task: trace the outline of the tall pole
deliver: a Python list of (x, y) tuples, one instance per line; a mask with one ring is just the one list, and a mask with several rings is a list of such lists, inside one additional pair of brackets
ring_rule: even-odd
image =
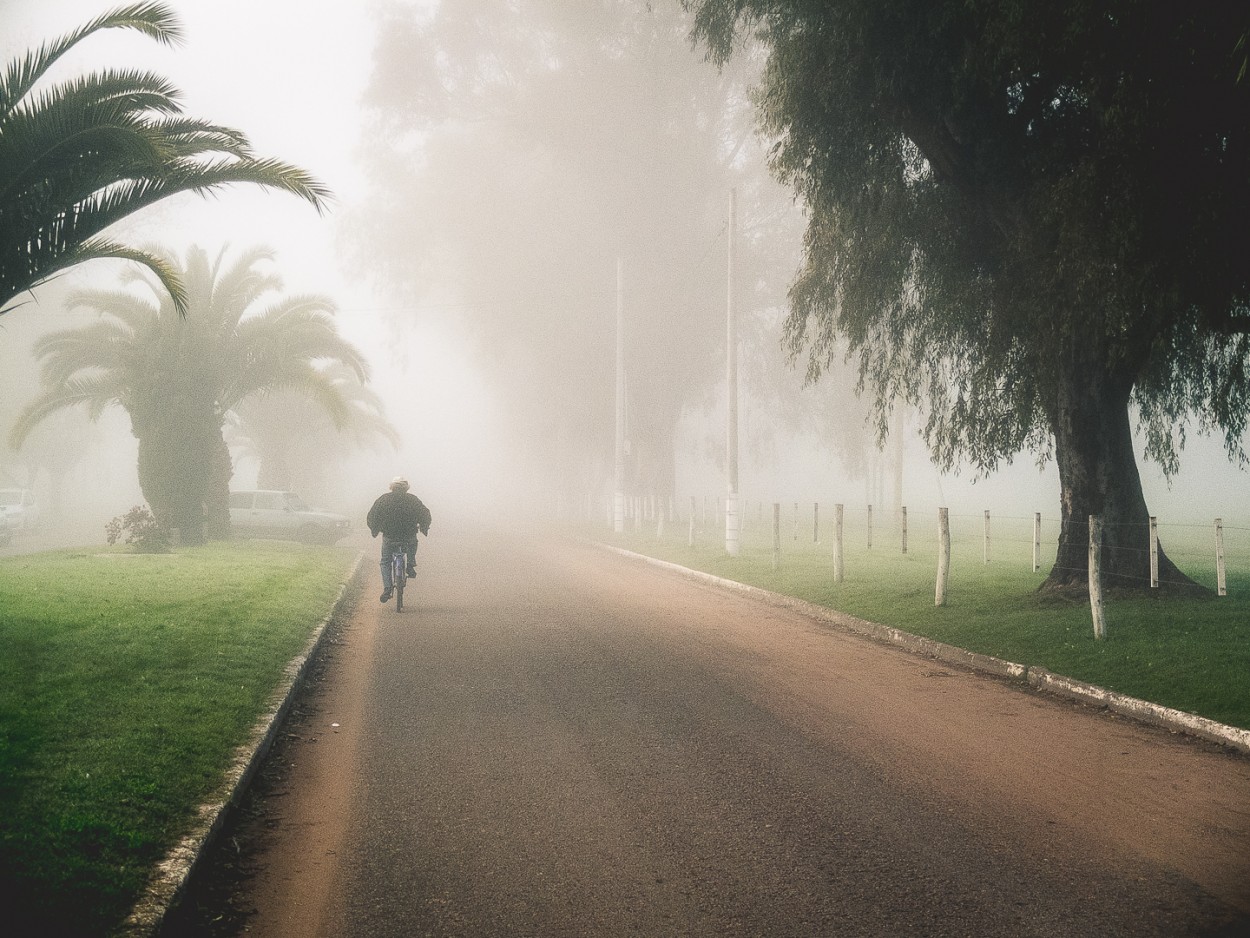
[(734, 252), (736, 213), (736, 189), (730, 189), (727, 261), (727, 438), (727, 493), (725, 519), (726, 531), (726, 552), (734, 558), (740, 554), (740, 521), (738, 499), (738, 372), (736, 326), (734, 303)]
[(613, 524), (614, 532), (621, 533), (624, 529), (624, 518), (625, 498), (624, 487), (625, 465), (625, 399), (623, 287), (623, 261), (618, 257), (617, 261), (616, 322), (616, 397), (615, 420), (615, 463)]

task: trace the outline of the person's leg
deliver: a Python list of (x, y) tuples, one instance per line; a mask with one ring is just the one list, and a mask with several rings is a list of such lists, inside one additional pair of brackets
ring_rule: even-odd
[(380, 563), (380, 568), (383, 586), (383, 591), (380, 601), (385, 602), (389, 600), (393, 590), (391, 562), (392, 545), (386, 537), (382, 536)]
[(414, 536), (406, 543), (407, 571), (409, 576), (415, 576), (415, 557), (417, 549), (417, 538)]

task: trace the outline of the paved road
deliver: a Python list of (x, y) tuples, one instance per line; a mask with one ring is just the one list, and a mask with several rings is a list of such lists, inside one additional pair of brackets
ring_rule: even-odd
[(1250, 926), (1250, 759), (843, 634), (793, 613), (570, 542), (459, 531), (444, 522), (420, 550), (419, 594), (404, 615), (377, 604), (376, 573), (336, 647), (304, 741), (293, 747), (284, 795), (272, 801), (276, 824), (244, 903), (255, 909), (246, 934), (264, 936), (945, 935), (1234, 935)]

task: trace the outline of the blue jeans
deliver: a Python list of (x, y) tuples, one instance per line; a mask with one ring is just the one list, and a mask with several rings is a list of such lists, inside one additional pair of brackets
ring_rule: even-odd
[(391, 538), (383, 533), (380, 560), (381, 573), (384, 590), (389, 591), (393, 589), (391, 559), (393, 552), (400, 549), (404, 550), (409, 567), (414, 566), (417, 547), (417, 535), (410, 537)]

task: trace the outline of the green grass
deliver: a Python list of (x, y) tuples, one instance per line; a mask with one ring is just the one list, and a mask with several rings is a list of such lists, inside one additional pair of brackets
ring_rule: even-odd
[(244, 542), (215, 544), (166, 555), (139, 555), (120, 549), (64, 551), (14, 557), (0, 561), (0, 883), (0, 903), (10, 921), (37, 923), (43, 935), (105, 934), (124, 918), (157, 862), (194, 822), (194, 808), (220, 788), (234, 749), (243, 742), (276, 687), (287, 663), (304, 648), (313, 628), (328, 613), (355, 555), (340, 549)]
[[(907, 554), (901, 551), (901, 538), (892, 527), (876, 525), (873, 548), (868, 549), (864, 519), (848, 517), (844, 535), (844, 581), (833, 582), (831, 528), (822, 521), (825, 543), (814, 544), (811, 518), (797, 534), (788, 512), (783, 522), (779, 560), (774, 571), (771, 517), (746, 527), (739, 558), (730, 558), (724, 550), (723, 531), (699, 526), (693, 548), (688, 544), (688, 525), (670, 525), (662, 538), (652, 522), (645, 530), (614, 534), (605, 524), (585, 525), (578, 532), (600, 541), (737, 581), (810, 601), (851, 615), (973, 651), (1032, 666), (1234, 726), (1250, 729), (1250, 531), (1226, 529), (1227, 597), (1109, 597), (1106, 602), (1108, 638), (1095, 640), (1088, 600), (1063, 600), (1037, 590), (1053, 562), (1057, 531), (1044, 531), (1040, 573), (1032, 571), (1032, 519), (994, 519), (990, 563), (985, 563), (980, 518), (952, 519), (952, 562), (946, 606), (935, 607), (936, 525), (910, 525)], [(1216, 583), (1213, 534), (1208, 526), (1164, 528), (1160, 535), (1170, 555), (1186, 573), (1213, 589)]]

